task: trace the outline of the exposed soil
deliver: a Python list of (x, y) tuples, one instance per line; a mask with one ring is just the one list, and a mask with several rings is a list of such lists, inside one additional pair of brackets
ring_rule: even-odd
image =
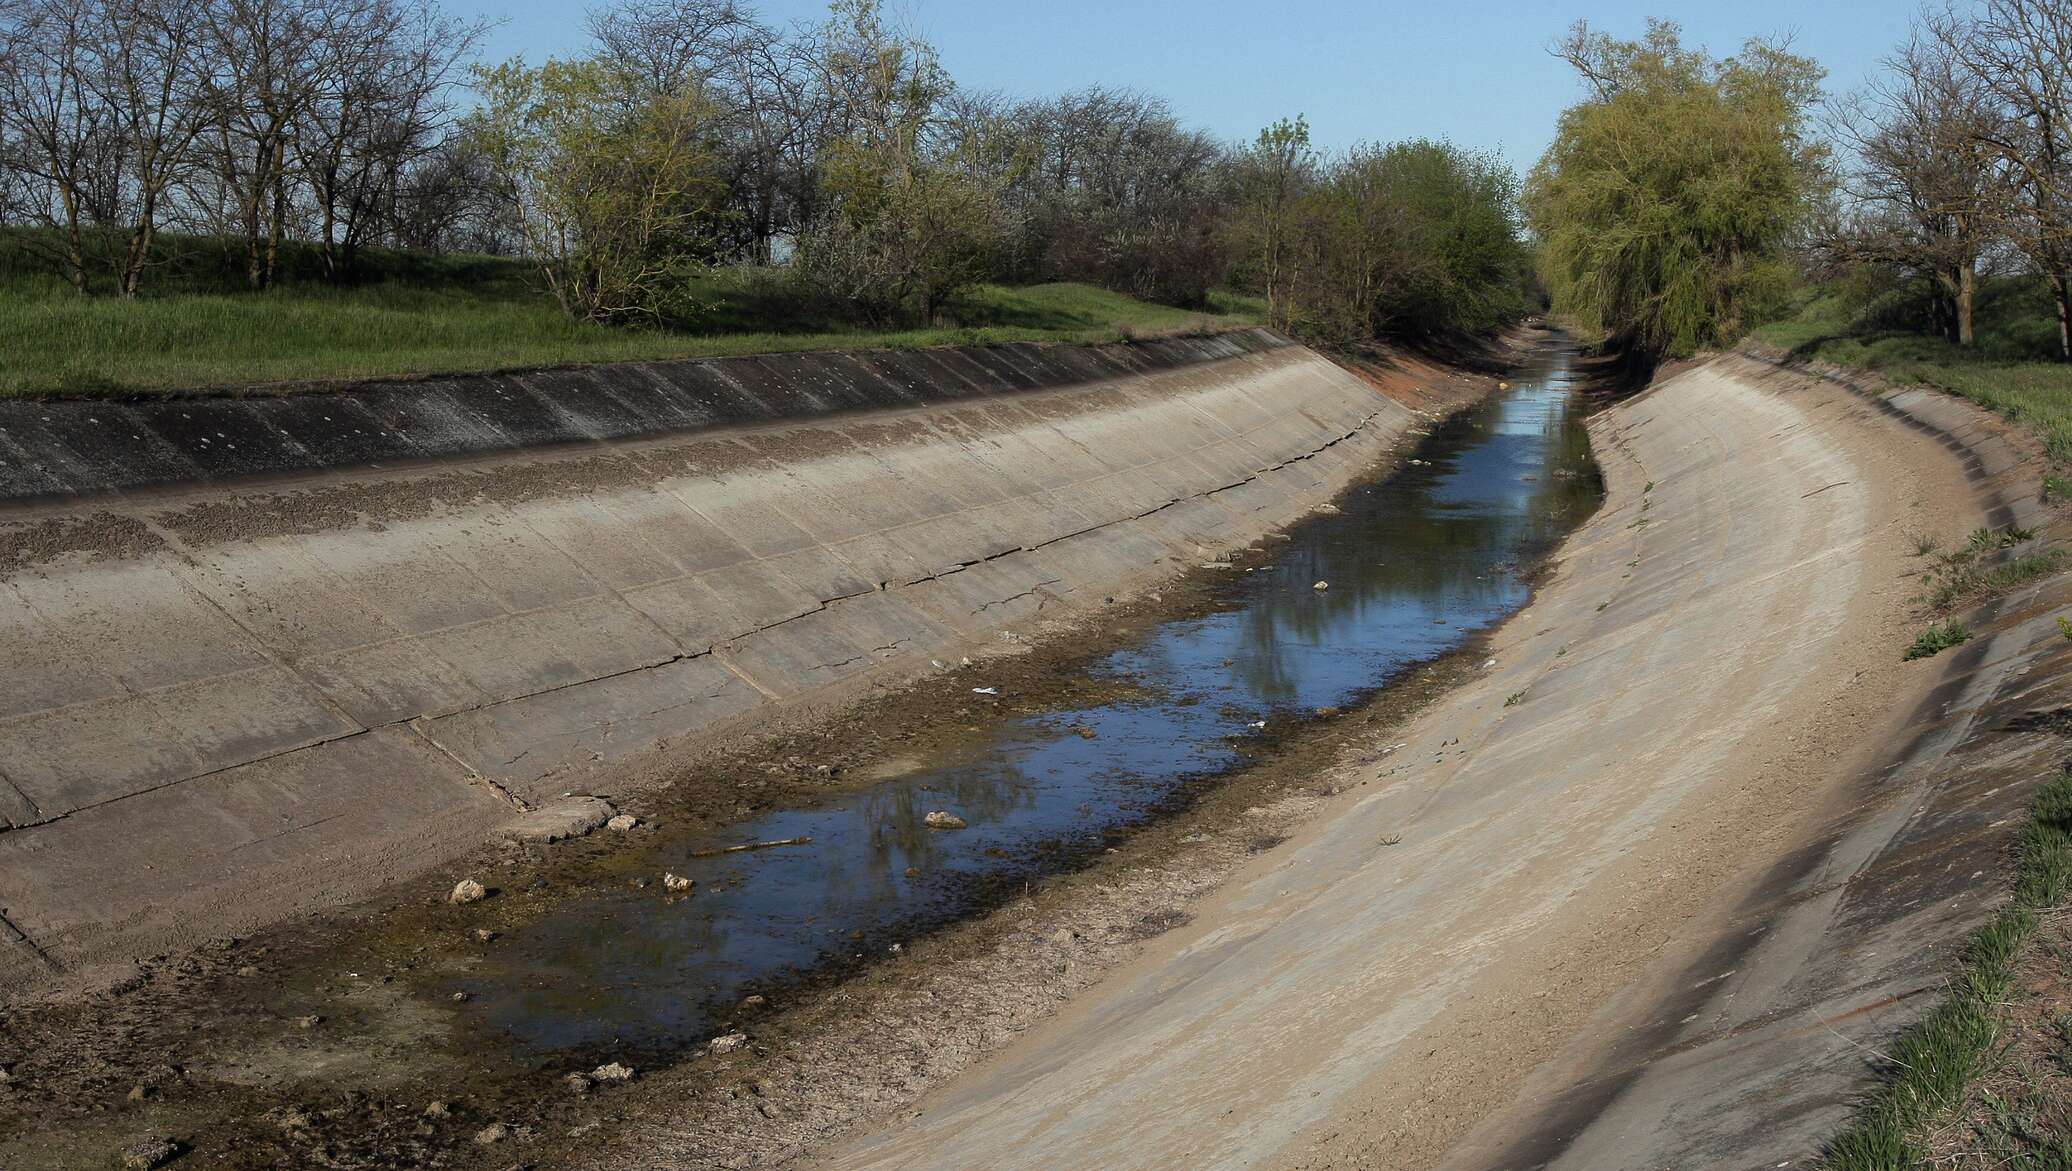
[[(696, 1129), (709, 1166), (741, 1166), (792, 1153), (911, 1096), (1002, 1042), (1157, 934), (1188, 920), (1187, 904), (1252, 855), (1277, 843), (1358, 767), (1383, 755), (1391, 728), (1477, 667), (1480, 641), (1410, 674), (1368, 703), (1254, 741), (1257, 760), (1073, 871), (997, 895), (994, 912), (767, 991), (736, 1017), (750, 1044), (724, 1057), (638, 1056), (639, 1078), (575, 1093), (563, 1078), (618, 1056), (605, 1051), (552, 1065), (482, 1050), (453, 1017), (451, 975), (493, 959), (499, 942), (581, 893), (655, 877), (628, 872), (628, 839), (607, 831), (547, 847), (506, 843), (346, 911), (140, 963), (129, 976), (86, 996), (7, 1009), (0, 1030), (0, 1166), (101, 1167), (138, 1136), (166, 1135), (183, 1145), (183, 1165), (241, 1167), (562, 1166), (639, 1136), (629, 1117)], [(810, 806), (969, 743), (1011, 717), (1111, 700), (1131, 683), (1085, 675), (1089, 660), (1158, 623), (1207, 609), (1216, 573), (1196, 572), (1151, 592), (990, 645), (968, 663), (867, 699), (836, 718), (790, 712), (763, 737), (711, 755), (693, 772), (629, 777), (623, 793), (601, 793), (643, 819), (642, 836), (701, 834), (774, 808)], [(1458, 378), (1414, 405), (1452, 411), (1486, 390), (1487, 381)], [(480, 877), (493, 896), (470, 906), (448, 906), (443, 896), (461, 876)], [(1273, 556), (1271, 537), (1231, 557), (1239, 565)], [(975, 672), (1000, 696), (973, 695)]]

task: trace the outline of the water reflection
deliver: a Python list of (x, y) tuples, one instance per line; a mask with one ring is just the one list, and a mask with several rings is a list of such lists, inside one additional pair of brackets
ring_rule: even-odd
[[(1148, 685), (1127, 701), (1011, 721), (983, 749), (816, 810), (780, 812), (728, 830), (728, 841), (812, 837), (811, 845), (703, 860), (686, 855), (707, 842), (673, 843), (653, 864), (697, 879), (695, 895), (667, 901), (650, 888), (602, 896), (567, 906), (512, 941), (503, 964), (476, 989), (482, 1022), (530, 1049), (667, 1046), (698, 1040), (746, 989), (789, 973), (857, 959), (895, 938), (966, 913), (1025, 876), (1071, 864), (1212, 776), (1243, 764), (1243, 743), (1257, 721), (1280, 722), (1367, 696), (1407, 666), (1444, 652), (1523, 604), (1528, 592), (1516, 569), (1594, 510), (1599, 492), (1584, 430), (1571, 415), (1567, 356), (1561, 354), (1512, 389), (1438, 428), (1401, 472), (1347, 498), (1340, 514), (1317, 516), (1291, 530), (1268, 568), (1231, 575), (1212, 614), (1162, 625), (1142, 643), (1110, 654), (1092, 669)], [(932, 832), (921, 820), (932, 809), (954, 810), (970, 828)]]

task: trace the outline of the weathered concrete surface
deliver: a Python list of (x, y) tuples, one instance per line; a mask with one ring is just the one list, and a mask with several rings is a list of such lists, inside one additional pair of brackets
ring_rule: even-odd
[[(1706, 1000), (1738, 993), (1761, 1005), (1793, 998), (1695, 961), (1764, 871), (1798, 873), (1839, 839), (1848, 846), (1809, 890), (1830, 892), (1851, 858), (1879, 853), (1875, 828), (1841, 833), (1858, 782), (1897, 738), (1943, 679), (2005, 680), (2011, 646), (1996, 639), (1965, 660), (1898, 661), (1914, 627), (1913, 532), (1952, 542), (2017, 501), (1982, 489), (1983, 466), (2034, 479), (1994, 427), (1942, 435), (1830, 383), (1780, 378), (1737, 358), (1683, 374), (1593, 421), (1610, 501), (1568, 544), (1556, 580), (1500, 634), (1491, 671), (1419, 719), (1398, 751), (1300, 838), (1264, 856), (1181, 929), (912, 1113), (824, 1157), (826, 1168), (1351, 1168), (1477, 1166), (1560, 1151), (1506, 1116), (1549, 1106), (1584, 1049), (1627, 1027), (1616, 1013), (1665, 961)], [(1828, 1113), (1798, 1109), (1776, 1047), (1711, 1083), (1700, 1059), (1672, 1058), (1695, 1079), (1657, 1081), (1576, 1148), (1574, 1167), (1753, 1166), (1773, 1135), (1805, 1142), (1834, 1118), (1835, 1095), (1866, 1072), (1858, 1056), (1812, 1096)], [(1918, 897), (1970, 900), (1894, 919), (1891, 932), (1960, 932), (1998, 888), (1952, 882), (1949, 857)], [(1682, 1023), (1733, 1038), (1738, 1020), (1731, 1013)], [(1844, 952), (1804, 971), (1815, 982), (1863, 957)], [(1923, 737), (1924, 752), (1962, 736), (1955, 724)], [(1744, 1096), (1730, 1112), (1711, 1090), (1736, 1083)], [(1679, 1053), (1672, 1041), (1637, 1060)], [(2011, 760), (2010, 781), (2035, 762)]]
[(0, 528), (0, 826), (0, 913), (16, 946), (0, 949), (0, 988), (332, 902), (451, 855), (524, 806), (625, 779), (627, 768), (767, 720), (773, 710), (830, 703), (977, 639), (1089, 607), (1296, 517), (1330, 496), (1418, 421), (1417, 413), (1317, 355), (1261, 333), (1084, 349), (1031, 347), (665, 364), (287, 399), (9, 405), (2, 411), (12, 498)]
[[(1938, 1000), (1964, 939), (2004, 900), (2009, 843), (2035, 786), (2063, 768), (2072, 720), (2072, 649), (2055, 622), (2072, 602), (2072, 582), (2058, 577), (1994, 602), (1966, 617), (1981, 637), (1941, 657), (1936, 688), (1893, 723), (1877, 763), (1839, 793), (1806, 842), (1753, 875), (1744, 894), (1688, 926), (1636, 980), (1598, 1011), (1566, 1050), (1537, 1069), (1513, 1105), (1487, 1122), (1453, 1154), (1449, 1166), (1603, 1168), (1806, 1166), (1847, 1122), (1852, 1102), (1877, 1076), (1893, 1039)], [(1821, 367), (1824, 375), (1941, 443), (1961, 460), (1992, 523), (2046, 531), (2052, 519), (2037, 490), (2042, 462), (2033, 440), (1963, 402), (1919, 388), (1892, 390), (1867, 374)]]

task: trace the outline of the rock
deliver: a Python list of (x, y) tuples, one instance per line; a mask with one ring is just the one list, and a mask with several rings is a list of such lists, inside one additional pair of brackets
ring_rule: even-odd
[(729, 1054), (745, 1048), (749, 1041), (746, 1033), (731, 1033), (711, 1039), (707, 1046), (708, 1052), (717, 1055)]
[(1221, 560), (1202, 563), (1201, 568), (1205, 570), (1228, 570), (1233, 568), (1233, 564), (1226, 560)]
[(593, 1087), (593, 1083), (590, 1077), (580, 1072), (567, 1074), (562, 1081), (574, 1094), (587, 1094)]
[(499, 933), (493, 930), (485, 928), (479, 928), (474, 931), (474, 935), (478, 942), (486, 943), (492, 941), (498, 937)]
[(259, 975), (259, 970), (256, 966), (248, 965), (239, 967), (234, 974), (242, 978), (251, 978)]
[(1097, 737), (1095, 730), (1090, 727), (1083, 725), (1078, 725), (1073, 729), (1081, 738), (1090, 740)]
[(764, 996), (757, 994), (745, 997), (737, 1006), (736, 1012), (749, 1012), (761, 1009), (768, 1003)]
[(464, 1003), (471, 999), (469, 992), (464, 991), (456, 991), (451, 994), (451, 1000), (457, 1003)]
[(122, 1149), (120, 1156), (122, 1166), (133, 1171), (149, 1171), (165, 1164), (180, 1154), (180, 1147), (176, 1141), (168, 1137), (153, 1136), (138, 1139)]
[(662, 882), (666, 890), (672, 893), (687, 893), (694, 887), (694, 879), (665, 872)]
[(479, 882), (471, 877), (458, 882), (449, 895), (447, 901), (454, 905), (463, 905), (479, 901), (487, 896), (487, 889)]
[(137, 1084), (128, 1093), (127, 1100), (133, 1103), (139, 1103), (145, 1101), (147, 1097), (147, 1088), (141, 1084)]
[(450, 1108), (446, 1102), (439, 1100), (435, 1100), (427, 1104), (422, 1113), (426, 1118), (443, 1119), (450, 1115)]
[(510, 1133), (509, 1129), (503, 1122), (495, 1122), (477, 1132), (473, 1137), (473, 1141), (478, 1145), (487, 1146), (501, 1142), (508, 1138)]
[(1050, 935), (1050, 943), (1061, 946), (1068, 946), (1074, 942), (1077, 936), (1069, 927), (1060, 927)]
[(597, 1067), (588, 1075), (597, 1082), (606, 1083), (622, 1083), (632, 1080), (635, 1076), (635, 1070), (631, 1067), (616, 1061)]
[(616, 812), (608, 802), (592, 796), (568, 796), (550, 803), (522, 816), (500, 830), (501, 835), (512, 840), (550, 843), (583, 836), (605, 825), (614, 817)]
[(1313, 589), (1319, 591), (1327, 590), (1330, 587), (1328, 581), (1320, 580), (1313, 584)]
[(319, 1015), (312, 1014), (296, 1018), (295, 1023), (301, 1029), (312, 1029), (322, 1022), (323, 1018)]
[(630, 831), (639, 825), (639, 818), (629, 814), (619, 814), (609, 819), (606, 823), (607, 828), (619, 832)]
[(924, 823), (927, 828), (940, 830), (959, 829), (966, 828), (967, 822), (959, 816), (947, 811), (939, 810), (927, 813), (924, 818)]

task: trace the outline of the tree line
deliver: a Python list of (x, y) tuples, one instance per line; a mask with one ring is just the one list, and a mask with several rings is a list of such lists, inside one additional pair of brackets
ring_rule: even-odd
[(42, 229), (21, 235), (80, 293), (145, 294), (171, 234), (229, 242), (252, 291), (274, 282), (284, 241), (312, 244), (328, 280), (352, 283), (364, 248), (516, 255), (536, 263), (542, 285), (571, 316), (600, 321), (654, 320), (688, 280), (717, 266), (744, 266), (777, 289), (876, 325), (929, 322), (974, 282), (1086, 281), (1160, 303), (1197, 307), (1221, 286), (1264, 294), (1273, 324), (1321, 340), (1489, 328), (1524, 311), (1530, 290), (1513, 177), (1496, 159), (1430, 140), (1362, 147), (1325, 158), (1297, 118), (1235, 145), (1188, 126), (1162, 98), (1111, 86), (1028, 100), (958, 87), (928, 43), (891, 22), (876, 0), (836, 0), (824, 21), (779, 29), (733, 0), (631, 0), (588, 16), (589, 50), (537, 64), (477, 60), (487, 26), (442, 14), (434, 0), (0, 0), (0, 225)]

